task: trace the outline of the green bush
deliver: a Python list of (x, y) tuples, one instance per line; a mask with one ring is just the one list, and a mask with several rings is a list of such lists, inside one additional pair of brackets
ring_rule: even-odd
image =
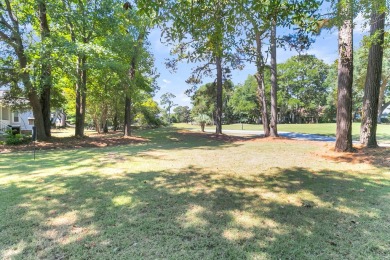
[(6, 135), (5, 144), (8, 145), (17, 145), (29, 143), (31, 139), (27, 136), (22, 134), (13, 134), (11, 129), (6, 131)]
[(208, 115), (204, 114), (198, 114), (195, 118), (194, 116), (194, 121), (197, 123), (201, 126), (201, 130), (202, 132), (206, 131), (203, 129), (205, 129), (205, 125), (208, 124), (212, 123), (212, 121), (210, 117)]

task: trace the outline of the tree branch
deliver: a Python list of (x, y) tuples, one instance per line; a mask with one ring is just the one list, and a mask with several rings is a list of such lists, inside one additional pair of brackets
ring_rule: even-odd
[(17, 46), (17, 44), (13, 41), (12, 40), (10, 37), (1, 31), (0, 32), (0, 39), (1, 39), (8, 44), (14, 48), (18, 47)]
[(1, 24), (5, 26), (5, 27), (12, 31), (13, 29), (11, 25), (4, 19), (3, 15), (0, 15), (0, 20), (1, 18), (0, 23)]
[(16, 18), (12, 12), (12, 10), (9, 0), (5, 0), (7, 8), (7, 11), (10, 18), (12, 22), (14, 28), (18, 28), (19, 26), (17, 18)]

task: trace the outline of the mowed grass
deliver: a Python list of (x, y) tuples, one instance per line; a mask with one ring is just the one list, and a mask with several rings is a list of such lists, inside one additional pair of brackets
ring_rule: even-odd
[[(278, 124), (278, 131), (299, 133), (316, 134), (330, 136), (335, 136), (336, 130), (336, 123), (320, 123), (318, 124)], [(377, 138), (379, 142), (390, 143), (390, 124), (378, 124), (377, 129)], [(230, 125), (223, 125), (223, 130), (242, 130), (263, 131), (262, 125), (250, 124), (232, 124)], [(352, 123), (352, 134), (353, 140), (359, 140), (360, 132), (360, 123)], [(194, 129), (200, 129), (200, 127), (196, 125), (185, 124), (175, 124), (175, 126), (179, 128)], [(207, 129), (215, 129), (215, 126), (207, 126)]]
[[(110, 147), (67, 150), (38, 151), (36, 161), (32, 160), (32, 152), (0, 154), (0, 259), (390, 259), (390, 169), (378, 160), (355, 159), (350, 155), (336, 155), (330, 152), (332, 145), (282, 139), (229, 142), (201, 134), (188, 133), (171, 128), (136, 132), (150, 141), (141, 144)], [(389, 160), (389, 149), (382, 148), (383, 160)]]

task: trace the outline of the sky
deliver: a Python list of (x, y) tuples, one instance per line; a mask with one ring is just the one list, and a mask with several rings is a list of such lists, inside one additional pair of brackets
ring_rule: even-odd
[[(157, 83), (160, 89), (153, 98), (159, 103), (161, 95), (168, 92), (173, 93), (176, 97), (174, 100), (175, 104), (182, 106), (187, 106), (191, 107), (191, 99), (184, 92), (191, 87), (191, 86), (184, 81), (191, 75), (191, 68), (195, 67), (195, 64), (179, 63), (176, 73), (171, 73), (165, 66), (165, 60), (170, 57), (170, 47), (165, 45), (160, 42), (160, 37), (161, 33), (158, 29), (154, 29), (149, 36), (149, 40), (151, 44), (151, 50), (155, 58), (155, 66), (160, 76), (157, 80)], [(331, 30), (323, 30), (320, 35), (316, 37), (315, 42), (307, 52), (307, 54), (315, 55), (318, 58), (329, 64), (333, 63), (338, 57), (338, 53), (337, 42), (338, 32), (335, 28)], [(249, 75), (253, 75), (256, 71), (254, 64), (246, 64), (243, 70), (232, 71), (232, 80), (234, 84), (243, 83), (248, 76)], [(363, 35), (367, 33), (367, 29), (364, 25), (364, 20), (362, 16), (358, 16), (355, 20), (354, 39), (354, 49), (358, 48), (363, 37)], [(277, 53), (277, 62), (282, 63), (291, 57), (298, 54), (297, 52), (278, 48)], [(213, 81), (213, 77), (209, 79), (203, 79), (203, 84)]]

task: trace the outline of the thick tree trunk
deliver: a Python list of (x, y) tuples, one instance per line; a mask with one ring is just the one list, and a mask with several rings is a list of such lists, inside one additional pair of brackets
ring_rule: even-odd
[[(129, 89), (127, 91), (125, 102), (125, 111), (124, 130), (124, 136), (131, 136), (131, 92), (130, 94), (131, 90)], [(131, 82), (133, 82), (135, 78), (136, 68), (136, 56), (134, 56), (131, 61), (129, 72), (129, 78)], [(137, 40), (140, 42), (140, 39)], [(128, 87), (130, 88), (132, 86)]]
[[(42, 57), (41, 74), (41, 89), (40, 100), (46, 136), (49, 137), (51, 136), (51, 112), (50, 105), (52, 82), (51, 75), (50, 52), (50, 47), (46, 48), (43, 48)], [(38, 15), (40, 23), (41, 40), (44, 45), (44, 47), (47, 43), (48, 38), (50, 38), (50, 31), (46, 13), (46, 5), (44, 1), (38, 1)]]
[(367, 73), (364, 92), (363, 103), (363, 113), (360, 134), (360, 142), (367, 147), (377, 147), (376, 133), (378, 116), (378, 106), (382, 68), (383, 52), (384, 32), (384, 27), (385, 13), (378, 13), (378, 8), (373, 8), (371, 16), (371, 26), (370, 31), (371, 37), (376, 37), (375, 41), (371, 44), (369, 51)]
[(66, 115), (64, 111), (62, 111), (61, 114), (61, 127), (66, 127)]
[(127, 95), (126, 94), (125, 103), (125, 112), (124, 129), (124, 136), (131, 136), (131, 98)]
[(27, 97), (29, 101), (33, 111), (34, 119), (34, 124), (36, 128), (37, 132), (37, 141), (43, 141), (47, 139), (44, 122), (44, 118), (42, 113), (42, 109), (39, 97), (35, 89), (32, 84), (30, 76), (27, 69), (27, 57), (25, 56), (24, 49), (20, 34), (15, 34), (16, 42), (15, 46), (14, 46), (16, 54), (18, 57), (19, 65), (22, 72), (21, 77), (22, 81), (27, 93)]
[(117, 112), (116, 111), (113, 119), (113, 130), (116, 131), (118, 130), (118, 127), (119, 125)]
[(223, 91), (222, 72), (222, 58), (220, 57), (216, 57), (217, 76), (217, 80), (216, 89), (217, 87), (216, 96), (217, 101), (216, 112), (216, 133), (217, 135), (222, 134), (222, 113), (223, 99), (222, 101)]
[(131, 89), (130, 89), (135, 79), (137, 66), (137, 61), (138, 57), (137, 55), (140, 48), (142, 48), (146, 33), (146, 28), (141, 32), (140, 33), (137, 39), (137, 44), (135, 48), (135, 54), (132, 58), (130, 64), (129, 74), (128, 75), (131, 83), (129, 87), (128, 86), (127, 91), (125, 99), (125, 109), (124, 130), (124, 136), (131, 136)]
[(108, 108), (107, 104), (104, 104), (102, 111), (101, 121), (102, 127), (103, 134), (104, 133), (108, 133), (107, 119), (108, 113)]
[(385, 94), (387, 87), (388, 82), (388, 78), (384, 78), (386, 79), (382, 79), (382, 81), (380, 89), (378, 105), (378, 118), (377, 122), (380, 123), (381, 123), (381, 117), (384, 110), (387, 106), (383, 108), (383, 107), (385, 104), (384, 102), (385, 98)]
[(76, 115), (75, 136), (78, 137), (84, 137), (85, 118), (86, 98), (87, 70), (85, 66), (86, 64), (86, 57), (87, 56), (83, 55), (78, 58), (78, 69), (77, 67), (78, 75), (78, 81), (76, 85)]
[(264, 67), (265, 69), (264, 59), (262, 53), (262, 44), (260, 32), (256, 32), (257, 59), (256, 63), (257, 69), (257, 73), (255, 77), (257, 81), (257, 87), (259, 103), (261, 108), (261, 113), (264, 135), (267, 138), (270, 134), (269, 122), (268, 118), (267, 107), (265, 91), (264, 76)]
[(31, 106), (32, 106), (34, 118), (34, 124), (36, 128), (37, 140), (39, 141), (43, 141), (47, 139), (42, 112), (40, 101), (38, 96), (35, 91), (30, 91), (28, 94), (28, 98)]
[[(49, 137), (51, 136), (51, 112), (50, 105), (51, 87), (51, 83), (47, 83), (49, 84), (43, 84), (40, 96), (40, 100), (45, 130), (46, 136)], [(44, 67), (42, 64), (42, 68)], [(50, 77), (52, 76), (47, 76)]]
[(272, 20), (271, 30), (270, 41), (271, 47), (270, 45), (271, 59), (271, 110), (270, 131), (270, 135), (273, 137), (278, 137), (277, 124), (277, 90), (278, 86), (277, 79), (277, 73), (276, 52), (276, 19), (275, 16)]
[(339, 49), (338, 76), (338, 90), (336, 125), (337, 123), (335, 150), (339, 152), (350, 152), (353, 150), (352, 143), (352, 95), (353, 73), (353, 31), (352, 8), (352, 0), (347, 0), (348, 4), (342, 7), (341, 13), (345, 17), (343, 23), (339, 29), (339, 37), (338, 41)]

